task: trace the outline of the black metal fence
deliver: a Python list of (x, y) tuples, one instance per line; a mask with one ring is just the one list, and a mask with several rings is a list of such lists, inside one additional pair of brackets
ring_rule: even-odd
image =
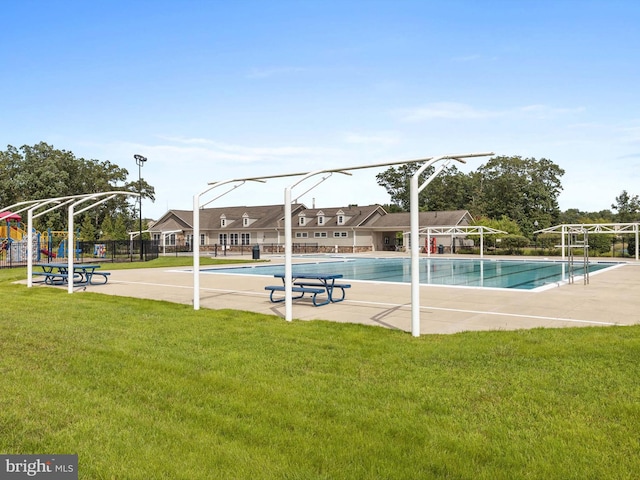
[[(226, 245), (214, 244), (210, 245), (200, 246), (200, 251), (201, 255), (210, 255), (214, 257), (223, 257), (229, 255), (252, 256), (255, 245)], [(162, 246), (158, 246), (159, 251), (159, 255), (164, 256), (173, 255), (178, 256), (188, 254), (192, 254), (193, 250), (192, 246), (187, 243), (179, 244)], [(293, 243), (292, 248), (293, 254), (300, 254), (321, 253), (321, 247), (316, 243)], [(260, 252), (267, 254), (285, 254), (285, 244), (270, 243), (268, 244), (259, 244)]]
[[(253, 255), (253, 245), (220, 245), (216, 244), (200, 248), (202, 252), (213, 253), (214, 257), (230, 255)], [(292, 243), (292, 254), (302, 254), (321, 253), (321, 247), (316, 243)], [(284, 255), (285, 251), (285, 245), (281, 243), (264, 243), (259, 245), (260, 251), (264, 254), (280, 254)]]
[[(75, 262), (125, 262), (148, 261), (163, 256), (171, 256), (192, 255), (193, 247), (188, 243), (173, 245), (161, 246), (150, 240), (143, 240), (141, 252), (141, 241), (115, 240), (97, 242), (76, 242), (75, 257)], [(22, 267), (27, 265), (27, 250), (25, 242), (13, 242), (3, 247), (0, 251), (0, 268)], [(215, 244), (200, 247), (201, 255), (216, 257), (253, 255), (254, 245), (223, 245)], [(50, 263), (68, 260), (69, 252), (59, 247), (50, 250), (43, 248), (36, 252), (33, 259), (34, 263)], [(317, 243), (292, 243), (292, 254), (335, 253), (333, 248), (322, 247)], [(259, 244), (260, 253), (276, 255), (285, 253), (285, 247), (283, 243)]]
[[(76, 262), (128, 262), (153, 260), (159, 256), (159, 247), (149, 240), (139, 241), (111, 240), (99, 242), (76, 242), (75, 252), (71, 252)], [(23, 242), (12, 242), (3, 246), (0, 252), (0, 268), (22, 267), (27, 265), (27, 244)], [(33, 263), (50, 263), (67, 260), (70, 253), (62, 247), (50, 251), (44, 248), (34, 252)]]

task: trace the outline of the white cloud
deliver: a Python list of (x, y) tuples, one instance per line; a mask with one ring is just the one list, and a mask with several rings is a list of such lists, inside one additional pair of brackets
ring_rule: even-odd
[(365, 134), (352, 132), (347, 132), (344, 137), (345, 142), (350, 144), (367, 145), (377, 145), (388, 146), (398, 144), (400, 141), (400, 136), (394, 132), (381, 132)]
[(530, 105), (522, 107), (518, 110), (527, 115), (533, 115), (537, 118), (548, 118), (555, 117), (559, 115), (583, 113), (587, 109), (583, 107), (567, 108), (561, 108), (549, 106), (547, 105), (537, 104), (535, 105)]
[(634, 153), (618, 156), (617, 159), (631, 159), (640, 158), (640, 152), (635, 152), (637, 153)]
[(402, 121), (411, 122), (417, 122), (436, 119), (457, 120), (481, 120), (491, 118), (504, 117), (502, 118), (517, 117), (551, 118), (563, 115), (578, 114), (582, 113), (587, 110), (583, 107), (557, 107), (541, 104), (536, 104), (500, 110), (493, 110), (479, 109), (467, 104), (454, 102), (436, 102), (420, 107), (399, 110), (397, 113)]
[[(235, 178), (287, 174), (355, 164), (349, 152), (342, 148), (286, 145), (266, 146), (241, 145), (221, 142), (204, 138), (171, 137), (165, 136), (156, 144), (126, 143), (94, 144), (89, 147), (100, 158), (116, 158), (131, 159), (130, 165), (125, 162), (117, 162), (129, 170), (130, 178), (137, 178), (137, 168), (133, 161), (133, 153), (143, 154), (149, 159), (142, 170), (142, 177), (155, 187), (157, 200), (154, 204), (145, 199), (143, 207), (146, 216), (157, 218), (169, 208), (190, 209), (194, 193), (203, 191), (208, 183)], [(281, 203), (283, 199), (283, 188), (292, 181), (285, 179), (280, 181), (270, 180), (266, 186), (247, 185), (222, 200), (237, 204), (260, 204)], [(358, 198), (353, 191), (349, 191), (350, 202), (357, 202)], [(340, 184), (334, 180), (330, 184), (335, 190)], [(329, 198), (320, 188), (318, 195)]]
[(484, 119), (502, 115), (502, 112), (497, 111), (479, 110), (467, 104), (452, 102), (436, 102), (425, 106), (402, 110), (398, 111), (398, 115), (402, 121), (413, 122), (435, 119), (447, 119), (451, 120), (468, 119)]
[(621, 141), (628, 143), (640, 143), (640, 127), (636, 126), (629, 127), (624, 127), (619, 130), (622, 132), (622, 137)]
[(226, 160), (243, 163), (251, 163), (269, 161), (320, 157), (328, 155), (335, 155), (339, 150), (329, 148), (287, 145), (281, 146), (251, 146), (233, 144), (202, 138), (166, 137), (157, 137), (166, 142), (159, 145), (138, 146), (148, 152), (154, 152), (161, 158), (172, 158), (177, 156), (183, 158), (189, 158), (197, 161)]

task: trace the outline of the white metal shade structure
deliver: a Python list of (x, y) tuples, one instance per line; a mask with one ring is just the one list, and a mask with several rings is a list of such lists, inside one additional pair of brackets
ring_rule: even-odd
[[(68, 211), (68, 242), (70, 254), (68, 256), (68, 293), (73, 293), (74, 283), (73, 258), (74, 240), (74, 216), (94, 208), (99, 205), (120, 195), (135, 196), (140, 196), (140, 193), (117, 191), (112, 192), (104, 192), (84, 195), (82, 198), (70, 204)], [(75, 207), (80, 206), (85, 203), (93, 201), (93, 203), (85, 206), (76, 212)]]
[[(272, 179), (294, 177), (299, 176), (310, 177), (309, 172), (298, 172), (292, 173), (232, 179), (222, 181), (210, 182), (207, 188), (194, 195), (193, 200), (193, 257), (193, 304), (194, 310), (200, 310), (200, 214), (199, 216), (200, 209), (238, 188), (248, 182), (255, 182), (264, 183), (268, 180)], [(201, 197), (215, 189), (230, 184), (230, 188), (204, 203), (201, 203)], [(291, 220), (290, 216), (286, 215), (287, 207), (290, 211), (291, 206), (289, 203), (289, 208), (285, 204), (285, 224), (286, 226), (288, 221), (288, 238), (291, 239)], [(287, 228), (285, 227), (285, 252), (288, 244), (291, 249), (291, 240), (287, 243), (286, 241), (287, 233)], [(405, 161), (403, 162), (387, 163), (379, 166), (412, 163)], [(321, 173), (328, 173), (340, 170), (330, 170), (312, 173), (315, 174)], [(291, 311), (291, 299), (284, 308)], [(303, 195), (315, 187), (315, 185), (302, 194)], [(364, 168), (362, 167), (351, 167), (354, 168)], [(425, 160), (415, 160), (415, 162)]]
[[(33, 258), (33, 219), (63, 206), (67, 204), (74, 199), (82, 197), (82, 195), (70, 196), (25, 201), (17, 203), (8, 208), (19, 206), (23, 207), (15, 212), (22, 212), (26, 210), (28, 212), (27, 221), (27, 286), (32, 288)], [(34, 211), (51, 204), (55, 205), (34, 215)]]
[[(0, 214), (0, 221), (4, 220), (14, 214), (23, 212), (27, 210), (36, 204), (44, 200), (30, 200), (28, 201), (23, 201), (4, 207), (0, 211), (4, 212)], [(16, 207), (22, 207), (16, 210), (15, 209)], [(12, 209), (14, 211), (8, 211)]]
[[(471, 158), (489, 156), (493, 155), (493, 151), (486, 153), (475, 153), (456, 155), (447, 155), (435, 157), (430, 159), (422, 165), (412, 176), (410, 180), (410, 225), (411, 231), (410, 235), (411, 263), (411, 315), (412, 335), (416, 337), (420, 336), (420, 308), (419, 255), (420, 251), (419, 238), (420, 231), (419, 220), (419, 193), (445, 169), (451, 161), (457, 161), (465, 164), (467, 158)], [(439, 161), (445, 162), (436, 170), (421, 184), (419, 184), (420, 175), (422, 175), (426, 169)]]
[(535, 231), (534, 233), (561, 233), (561, 239), (562, 259), (564, 260), (566, 256), (567, 245), (565, 239), (568, 234), (577, 233), (598, 234), (618, 234), (631, 233), (635, 234), (635, 261), (639, 260), (639, 255), (640, 251), (639, 240), (640, 223), (607, 223), (585, 224), (563, 224)]
[[(27, 283), (28, 287), (32, 287), (32, 254), (33, 256), (32, 247), (33, 238), (32, 231), (32, 220), (31, 216), (32, 211), (49, 202), (48, 200), (31, 200), (29, 201), (24, 201), (11, 205), (4, 210), (9, 210), (19, 206), (21, 208), (12, 213), (19, 213), (26, 210), (29, 212), (27, 232)], [(3, 215), (0, 215), (0, 221), (12, 214), (8, 212)], [(56, 199), (49, 199), (54, 201)]]
[[(285, 321), (292, 321), (292, 220), (291, 216), (292, 190), (308, 179), (318, 175), (325, 175), (322, 179), (296, 198), (300, 198), (335, 173), (349, 174), (350, 171), (356, 170), (424, 162), (412, 179), (411, 192), (412, 245), (418, 245), (419, 226), (417, 221), (418, 211), (418, 193), (453, 160), (464, 162), (465, 158), (492, 156), (494, 152), (485, 152), (443, 156), (412, 160), (380, 163), (314, 171), (305, 173), (295, 173), (212, 182), (209, 187), (194, 196), (193, 228), (194, 232), (194, 266), (193, 270), (194, 278), (194, 294), (193, 302), (195, 311), (200, 308), (200, 283), (199, 274), (200, 266), (199, 253), (200, 233), (199, 210), (204, 205), (200, 205), (200, 199), (203, 195), (217, 187), (227, 184), (236, 183), (231, 189), (209, 201), (208, 204), (233, 190), (248, 181), (255, 181), (264, 182), (268, 179), (298, 176), (304, 177), (285, 189), (284, 221), (285, 225)], [(413, 295), (414, 290), (419, 291), (419, 276), (415, 279), (413, 273), (419, 274), (419, 249), (412, 248), (412, 311), (418, 309), (418, 322), (412, 322), (412, 332), (415, 336), (419, 336), (419, 295)], [(446, 161), (445, 165), (435, 172), (419, 189), (414, 187), (420, 174), (427, 168), (438, 161)], [(414, 227), (414, 214), (416, 218)]]
[[(421, 236), (426, 236), (427, 240), (427, 245), (430, 245), (430, 240), (433, 236), (440, 235), (450, 235), (453, 237), (462, 237), (472, 235), (478, 235), (480, 239), (480, 257), (483, 258), (484, 238), (484, 234), (508, 234), (508, 232), (503, 231), (484, 226), (477, 226), (469, 225), (467, 226), (434, 226), (421, 228), (419, 231)], [(431, 250), (427, 247), (427, 256), (431, 256)], [(403, 237), (412, 233), (410, 232), (403, 232)]]
[[(32, 276), (33, 272), (33, 252), (31, 251), (33, 244), (33, 219), (37, 218), (58, 208), (60, 208), (74, 201), (74, 200), (80, 196), (75, 196), (71, 197), (54, 198), (42, 201), (28, 210), (28, 242), (27, 253), (28, 251), (27, 260), (27, 284), (28, 288), (31, 288), (33, 284), (33, 280)], [(54, 205), (36, 214), (35, 211), (47, 206), (52, 204)]]
[[(22, 208), (13, 213), (28, 211), (27, 242), (27, 286), (32, 288), (33, 260), (33, 219), (41, 216), (52, 211), (70, 204), (68, 215), (68, 238), (69, 250), (73, 251), (73, 219), (74, 215), (88, 210), (113, 198), (118, 195), (139, 196), (138, 193), (119, 191), (112, 191), (110, 192), (105, 192), (58, 197), (25, 201), (17, 203), (8, 207), (7, 210), (20, 205)], [(69, 293), (73, 292), (73, 253), (69, 255), (68, 267), (69, 273)], [(79, 211), (74, 213), (74, 207), (90, 200), (96, 200), (97, 201)], [(34, 213), (39, 209), (49, 205), (53, 205), (42, 212)], [(107, 197), (99, 200), (100, 197)]]
[[(411, 180), (411, 225), (412, 245), (417, 246), (419, 242), (418, 207), (418, 193), (443, 170), (451, 160), (456, 160), (464, 163), (464, 159), (468, 158), (489, 156), (494, 154), (490, 153), (475, 153), (455, 155), (447, 155), (416, 160), (373, 164), (323, 170), (308, 173), (305, 177), (285, 189), (285, 320), (292, 321), (292, 245), (291, 190), (307, 179), (317, 175), (336, 173), (349, 174), (349, 172), (355, 170), (414, 163), (424, 162), (413, 176)], [(416, 309), (418, 313), (418, 321), (412, 321), (412, 333), (415, 337), (419, 335), (419, 247), (412, 246), (411, 250), (412, 292), (412, 320)], [(434, 172), (424, 184), (418, 189), (417, 184), (419, 176), (430, 166), (439, 161), (445, 161), (444, 165)], [(325, 176), (318, 182), (297, 198), (307, 193), (329, 177)]]
[(133, 239), (137, 237), (142, 233), (149, 233), (149, 232), (148, 228), (147, 230), (143, 230), (142, 232), (138, 231), (132, 232), (127, 232), (129, 236), (129, 246), (131, 254), (132, 256), (134, 247), (133, 243)]
[[(263, 183), (269, 178), (277, 178), (280, 176), (269, 176), (265, 177), (257, 177), (234, 179), (209, 183), (209, 186), (204, 190), (194, 195), (193, 200), (193, 296), (193, 306), (194, 310), (200, 310), (200, 209), (243, 185), (249, 181), (253, 181)], [(200, 202), (202, 196), (219, 187), (232, 184), (230, 188), (202, 205)]]
[[(424, 227), (419, 230), (421, 235), (426, 234), (427, 244), (430, 244), (430, 237), (438, 235), (450, 235), (453, 237), (457, 237), (473, 235), (479, 235), (480, 241), (480, 257), (483, 258), (484, 240), (484, 234), (508, 234), (508, 232), (503, 231), (484, 226), (476, 226), (470, 225), (468, 226), (440, 226)], [(427, 248), (427, 256), (431, 256), (431, 251)], [(411, 233), (409, 232), (403, 232), (403, 236)]]
[[(219, 181), (209, 183), (207, 188), (194, 195), (193, 200), (193, 219), (192, 223), (193, 231), (193, 306), (194, 310), (200, 310), (200, 209), (240, 187), (247, 182), (251, 182), (266, 183), (267, 180), (273, 179), (307, 175), (307, 172), (298, 172), (296, 173), (291, 173), (242, 178)], [(201, 198), (206, 194), (217, 188), (225, 185), (230, 186), (230, 188), (204, 203), (201, 203)]]
[(285, 321), (292, 321), (293, 315), (293, 298), (292, 291), (293, 287), (292, 268), (292, 255), (293, 251), (292, 236), (292, 190), (306, 180), (315, 176), (325, 174), (322, 178), (298, 197), (299, 198), (323, 182), (336, 172), (349, 175), (349, 173), (343, 170), (321, 170), (308, 173), (295, 183), (285, 188), (284, 201), (285, 242), (285, 274), (284, 278), (285, 294)]
[[(159, 248), (162, 248), (162, 253), (166, 255), (166, 240), (170, 235), (183, 232), (183, 230), (169, 230), (165, 231), (161, 231), (159, 235), (160, 235), (160, 241), (158, 245)], [(131, 243), (132, 239), (139, 235), (139, 232), (129, 232)], [(145, 233), (149, 233), (149, 229), (142, 232)]]

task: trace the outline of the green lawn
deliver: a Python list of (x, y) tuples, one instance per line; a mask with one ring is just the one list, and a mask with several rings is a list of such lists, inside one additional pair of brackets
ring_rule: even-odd
[(373, 327), (316, 321), (288, 323), (277, 317), (230, 310), (193, 310), (190, 306), (88, 293), (69, 295), (62, 289), (43, 287), (30, 289), (9, 282), (26, 276), (24, 269), (0, 271), (3, 311), (0, 327), (0, 453), (78, 453), (81, 479), (519, 479), (632, 479), (640, 472), (640, 327), (549, 329), (509, 332), (476, 332), (415, 338), (405, 333)]

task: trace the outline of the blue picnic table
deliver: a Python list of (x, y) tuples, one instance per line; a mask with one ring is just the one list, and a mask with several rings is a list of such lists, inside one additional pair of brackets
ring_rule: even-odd
[[(98, 264), (73, 264), (73, 280), (74, 284), (82, 285), (93, 284), (107, 284), (109, 272), (96, 271), (102, 267)], [(43, 283), (50, 285), (59, 285), (68, 284), (69, 271), (67, 263), (40, 263), (35, 265), (39, 267), (43, 270), (38, 272), (33, 272), (33, 275), (44, 277)], [(94, 277), (102, 280), (95, 282)]]
[[(306, 293), (312, 295), (312, 301), (314, 306), (320, 306), (343, 301), (345, 297), (345, 289), (351, 287), (351, 284), (336, 283), (336, 280), (343, 278), (343, 274), (294, 273), (292, 276), (292, 292), (299, 294), (292, 299), (298, 299), (303, 298)], [(264, 288), (271, 291), (270, 296), (270, 300), (275, 303), (284, 301), (286, 299), (273, 297), (275, 292), (284, 292), (286, 288), (285, 285), (285, 274), (275, 274), (274, 277), (282, 279), (282, 285), (268, 286)], [(326, 300), (318, 301), (318, 295), (322, 296), (326, 295)], [(342, 293), (339, 297), (335, 295), (337, 288)]]

